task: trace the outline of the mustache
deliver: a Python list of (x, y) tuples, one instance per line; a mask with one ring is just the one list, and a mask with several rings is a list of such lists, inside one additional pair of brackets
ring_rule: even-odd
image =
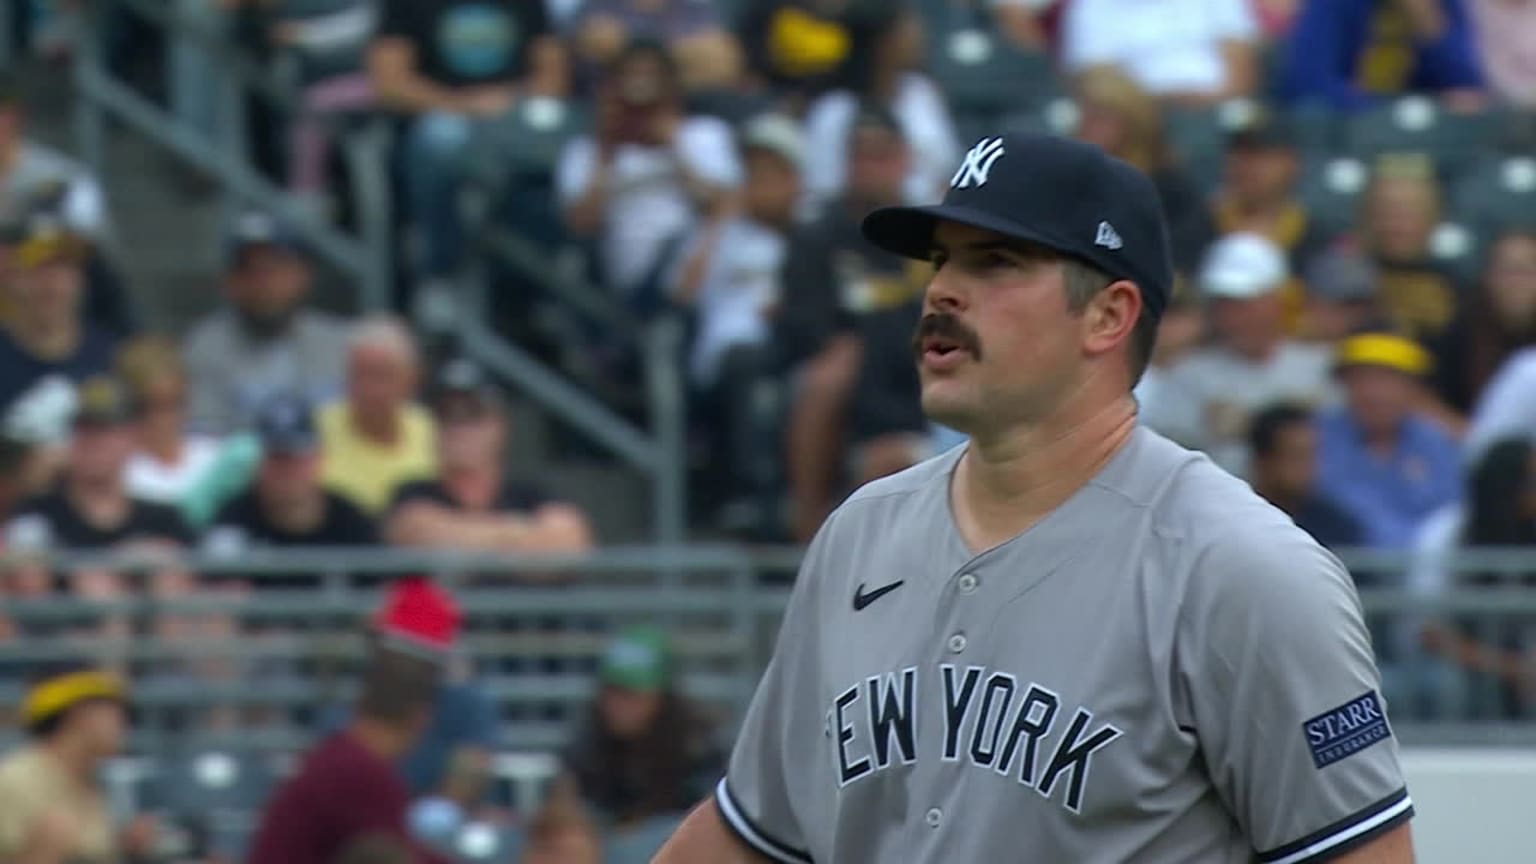
[(969, 352), (977, 359), (981, 359), (981, 350), (977, 334), (952, 314), (944, 312), (924, 314), (917, 327), (912, 338), (912, 348), (914, 355), (920, 358), (923, 353), (925, 340), (935, 338), (954, 343), (960, 348)]

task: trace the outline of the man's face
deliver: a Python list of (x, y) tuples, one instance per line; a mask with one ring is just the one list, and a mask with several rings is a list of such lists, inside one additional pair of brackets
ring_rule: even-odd
[(391, 412), (396, 410), (414, 395), (416, 376), (412, 363), (397, 351), (379, 345), (364, 345), (353, 350), (349, 359), (348, 387), (349, 397), (354, 407), (365, 412)]
[(1408, 178), (1385, 178), (1377, 181), (1373, 186), (1368, 204), (1369, 232), (1377, 254), (1389, 261), (1412, 261), (1425, 257), (1436, 216), (1433, 190), (1424, 182)]
[(256, 322), (283, 322), (303, 300), (309, 289), (313, 274), (303, 258), (279, 246), (254, 245), (242, 251), (238, 265), (231, 271), (228, 281), (231, 302), (241, 314)]
[(264, 455), (259, 465), (256, 481), (258, 495), (268, 505), (281, 507), (304, 501), (320, 490), (320, 469), (318, 453), (310, 450), (293, 453), (272, 452)]
[(84, 422), (76, 424), (71, 437), (69, 451), (69, 474), (82, 482), (94, 484), (116, 483), (122, 479), (127, 464), (136, 446), (131, 427), (123, 423)]
[(662, 702), (662, 693), (655, 691), (636, 690), (607, 684), (599, 693), (599, 709), (603, 722), (609, 733), (621, 740), (633, 740), (644, 736), (653, 726), (660, 713)]
[(71, 258), (60, 257), (32, 266), (15, 266), (10, 270), (16, 308), (25, 310), (27, 319), (52, 325), (78, 318), (83, 288), (83, 274), (79, 263)]
[(491, 408), (486, 407), (471, 411), (441, 414), (439, 421), (439, 438), (440, 460), (445, 469), (480, 469), (498, 466), (506, 435), (506, 423)]
[(1498, 322), (1508, 331), (1518, 333), (1536, 329), (1536, 235), (1520, 234), (1505, 237), (1491, 251), (1487, 287)]
[(1281, 336), (1283, 331), (1283, 305), (1278, 292), (1270, 292), (1259, 297), (1247, 298), (1220, 298), (1212, 300), (1209, 307), (1212, 325), (1216, 335), (1233, 350), (1242, 355), (1257, 358), (1264, 356)]
[(1273, 452), (1260, 457), (1256, 468), (1264, 483), (1279, 494), (1298, 499), (1310, 493), (1314, 483), (1316, 459), (1316, 433), (1309, 422), (1294, 422), (1284, 426), (1276, 433)]
[(754, 149), (747, 152), (745, 157), (746, 177), (744, 192), (744, 203), (747, 214), (753, 219), (770, 224), (784, 224), (792, 220), (801, 194), (800, 173), (790, 162), (775, 153)]
[(925, 292), (923, 320), (914, 343), (921, 378), (923, 408), (930, 418), (968, 434), (976, 432), (984, 421), (1005, 426), (1046, 416), (1079, 384), (1084, 360), (1081, 341), (1082, 316), (1069, 309), (1061, 260), (990, 232), (966, 226), (944, 223), (935, 230), (936, 271)]
[(1393, 433), (1411, 412), (1417, 391), (1414, 379), (1401, 371), (1373, 366), (1354, 366), (1341, 371), (1349, 409), (1356, 421), (1366, 433), (1384, 435)]
[(1129, 125), (1123, 115), (1109, 107), (1090, 100), (1084, 100), (1079, 104), (1080, 116), (1075, 135), (1077, 139), (1093, 145), (1112, 155), (1120, 155), (1128, 145), (1131, 133)]
[(96, 758), (102, 759), (117, 755), (123, 748), (127, 732), (126, 711), (119, 703), (107, 700), (95, 700), (72, 708), (67, 721), (73, 731), (77, 731), (85, 743), (89, 753)]
[(854, 199), (877, 207), (901, 203), (902, 191), (909, 165), (908, 148), (899, 135), (889, 130), (875, 127), (864, 127), (853, 130), (849, 154), (849, 192)]
[(1242, 204), (1253, 206), (1271, 205), (1285, 200), (1291, 195), (1298, 168), (1297, 159), (1291, 150), (1281, 147), (1238, 146), (1231, 149), (1227, 154), (1225, 170), (1228, 187), (1235, 198)]

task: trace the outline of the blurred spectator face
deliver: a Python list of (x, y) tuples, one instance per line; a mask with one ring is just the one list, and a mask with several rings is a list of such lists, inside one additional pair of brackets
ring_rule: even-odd
[(1079, 76), (1074, 98), (1080, 113), (1075, 136), (1147, 172), (1158, 170), (1165, 161), (1162, 152), (1162, 123), (1159, 103), (1125, 73), (1112, 66), (1098, 66), (1086, 70)]
[(895, 131), (871, 126), (854, 128), (851, 134), (849, 172), (849, 193), (854, 200), (869, 205), (880, 206), (899, 203), (909, 167), (909, 154), (907, 145)]
[(1166, 367), (1198, 345), (1205, 336), (1206, 317), (1197, 304), (1184, 302), (1170, 305), (1159, 322), (1157, 339), (1154, 348), (1153, 364)]
[(751, 219), (768, 224), (781, 225), (792, 221), (801, 193), (800, 174), (794, 165), (777, 154), (762, 149), (750, 149), (745, 154), (746, 181), (743, 193), (746, 213)]
[(1290, 196), (1298, 172), (1298, 162), (1294, 152), (1284, 147), (1272, 146), (1235, 146), (1228, 151), (1225, 167), (1228, 190), (1240, 206), (1257, 207), (1282, 202)]
[(664, 114), (678, 111), (680, 106), (680, 86), (670, 60), (661, 48), (650, 45), (637, 45), (630, 48), (616, 62), (603, 88), (604, 109), (611, 114), (612, 133), (620, 142), (652, 145), (665, 143), (658, 140), (657, 118)]
[(348, 389), (349, 399), (354, 409), (362, 413), (380, 415), (396, 411), (415, 394), (416, 372), (413, 360), (394, 347), (372, 344), (355, 346), (349, 358)]
[(925, 44), (921, 18), (908, 10), (897, 15), (883, 36), (878, 49), (881, 65), (889, 71), (904, 71), (918, 68), (924, 60)]
[(268, 452), (260, 461), (255, 482), (257, 494), (268, 507), (278, 508), (308, 502), (320, 488), (320, 461), (318, 452), (307, 450), (294, 452)]
[(88, 485), (112, 485), (121, 481), (127, 464), (135, 449), (136, 443), (131, 426), (124, 423), (90, 420), (75, 423), (69, 447), (68, 472), (72, 478)]
[(1087, 143), (1092, 144), (1107, 153), (1117, 155), (1125, 151), (1131, 135), (1131, 129), (1126, 119), (1122, 114), (1103, 102), (1089, 101), (1080, 104), (1080, 117), (1077, 129), (1077, 138)]
[(1243, 299), (1220, 298), (1212, 300), (1209, 307), (1212, 325), (1217, 336), (1231, 349), (1245, 356), (1263, 358), (1283, 335), (1284, 309), (1282, 300), (1278, 292), (1271, 292), (1261, 296)]
[(231, 302), (244, 321), (260, 331), (276, 331), (285, 326), (308, 292), (312, 276), (309, 266), (300, 255), (279, 246), (251, 245), (239, 253), (239, 259), (228, 278), (228, 289)]
[(71, 256), (59, 256), (32, 266), (14, 266), (11, 275), (17, 310), (23, 310), (28, 320), (52, 327), (77, 320), (82, 297), (84, 277), (78, 260)]
[(1410, 415), (1417, 393), (1416, 382), (1412, 377), (1398, 370), (1376, 366), (1358, 365), (1340, 370), (1350, 412), (1366, 435), (1383, 436), (1394, 434), (1400, 425)]
[(1414, 261), (1427, 256), (1430, 236), (1438, 218), (1438, 199), (1434, 187), (1423, 179), (1411, 177), (1382, 177), (1372, 184), (1367, 205), (1368, 233), (1377, 256), (1389, 261)]
[(1314, 483), (1316, 459), (1316, 433), (1311, 423), (1305, 420), (1288, 423), (1276, 431), (1271, 453), (1255, 454), (1254, 469), (1256, 480), (1268, 493), (1292, 500), (1300, 500), (1310, 494)]
[(609, 733), (620, 740), (634, 740), (642, 737), (651, 729), (660, 713), (664, 695), (659, 691), (633, 689), (610, 684), (602, 688), (599, 695), (599, 709), (604, 725)]
[(71, 732), (77, 734), (91, 756), (98, 760), (114, 756), (121, 752), (125, 742), (127, 728), (125, 708), (117, 702), (105, 700), (95, 700), (70, 708), (70, 716), (65, 720)]
[(507, 435), (507, 421), (494, 406), (482, 404), (469, 396), (454, 396), (446, 399), (438, 411), (440, 459), (444, 471), (476, 469), (499, 465)]
[(1487, 275), (1487, 288), (1497, 321), (1508, 332), (1525, 332), (1536, 328), (1536, 234), (1517, 233), (1506, 235), (1499, 240), (1490, 253)]

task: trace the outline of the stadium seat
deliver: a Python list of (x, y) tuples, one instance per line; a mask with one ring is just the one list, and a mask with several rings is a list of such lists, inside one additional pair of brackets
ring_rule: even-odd
[(1452, 221), (1440, 223), (1431, 235), (1430, 252), (1435, 261), (1451, 273), (1464, 284), (1472, 284), (1478, 279), (1481, 262), (1481, 247), (1477, 235), (1465, 225)]
[(949, 98), (956, 116), (974, 116), (985, 113), (999, 118), (1008, 112), (1041, 106), (1062, 93), (1050, 57), (1044, 54), (1022, 51), (987, 30), (969, 27), (959, 27), (939, 33), (929, 53), (931, 74)]
[(182, 754), (169, 754), (157, 762), (157, 769), (149, 778), (143, 793), (143, 802), (151, 811), (160, 813), (173, 825), (186, 834), (194, 849), (239, 861), (253, 831), (253, 815), (258, 812), (276, 783), (276, 777), (267, 759), (257, 754), (229, 749), (203, 749), (190, 745)]
[(1321, 158), (1305, 165), (1298, 194), (1310, 217), (1326, 237), (1335, 237), (1348, 231), (1354, 226), (1359, 208), (1359, 198), (1369, 178), (1367, 166), (1362, 161), (1349, 157)]
[(1460, 220), (1482, 235), (1493, 235), (1513, 226), (1526, 227), (1536, 226), (1536, 157), (1528, 155), (1487, 158), (1451, 187), (1450, 210)]
[(1422, 153), (1430, 157), (1443, 177), (1454, 178), (1472, 167), (1481, 155), (1493, 146), (1495, 115), (1456, 113), (1442, 110), (1430, 99), (1420, 96), (1407, 96), (1357, 114), (1347, 121), (1345, 144), (1352, 155), (1367, 161), (1385, 153)]
[(466, 174), (474, 180), (494, 188), (515, 176), (548, 176), (552, 174), (567, 141), (586, 129), (587, 116), (577, 105), (557, 99), (533, 98), (522, 102), (505, 116), (492, 121), (483, 128), (466, 156)]
[(1204, 192), (1211, 192), (1220, 181), (1224, 153), (1225, 125), (1221, 110), (1195, 110), (1174, 108), (1165, 112), (1165, 133), (1168, 146), (1177, 162), (1197, 183)]

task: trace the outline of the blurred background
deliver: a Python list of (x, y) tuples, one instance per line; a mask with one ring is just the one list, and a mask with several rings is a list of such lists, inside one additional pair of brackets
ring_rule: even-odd
[[(1180, 283), (1138, 393), (1143, 422), (1245, 479), (1349, 564), (1363, 596), (1399, 738), (1408, 744), (1421, 812), (1484, 801), (1429, 838), (1424, 860), (1525, 861), (1476, 822), (1536, 786), (1525, 758), (1536, 685), (1536, 0), (0, 0), (0, 746), (0, 861), (293, 860), (306, 808), (273, 790), (338, 775), (336, 741), (363, 741), (402, 789), (382, 810), (398, 833), (316, 861), (642, 862), (720, 774), (736, 722), (766, 661), (801, 547), (847, 491), (963, 442), (922, 418), (909, 343), (929, 269), (866, 246), (857, 223), (873, 207), (939, 199), (967, 148), (1006, 129), (1086, 139), (1150, 174), (1166, 208)], [(439, 592), (427, 695), (391, 659), (400, 639), (418, 648), (422, 583)], [(60, 780), (60, 765), (103, 780), (86, 792)]]

